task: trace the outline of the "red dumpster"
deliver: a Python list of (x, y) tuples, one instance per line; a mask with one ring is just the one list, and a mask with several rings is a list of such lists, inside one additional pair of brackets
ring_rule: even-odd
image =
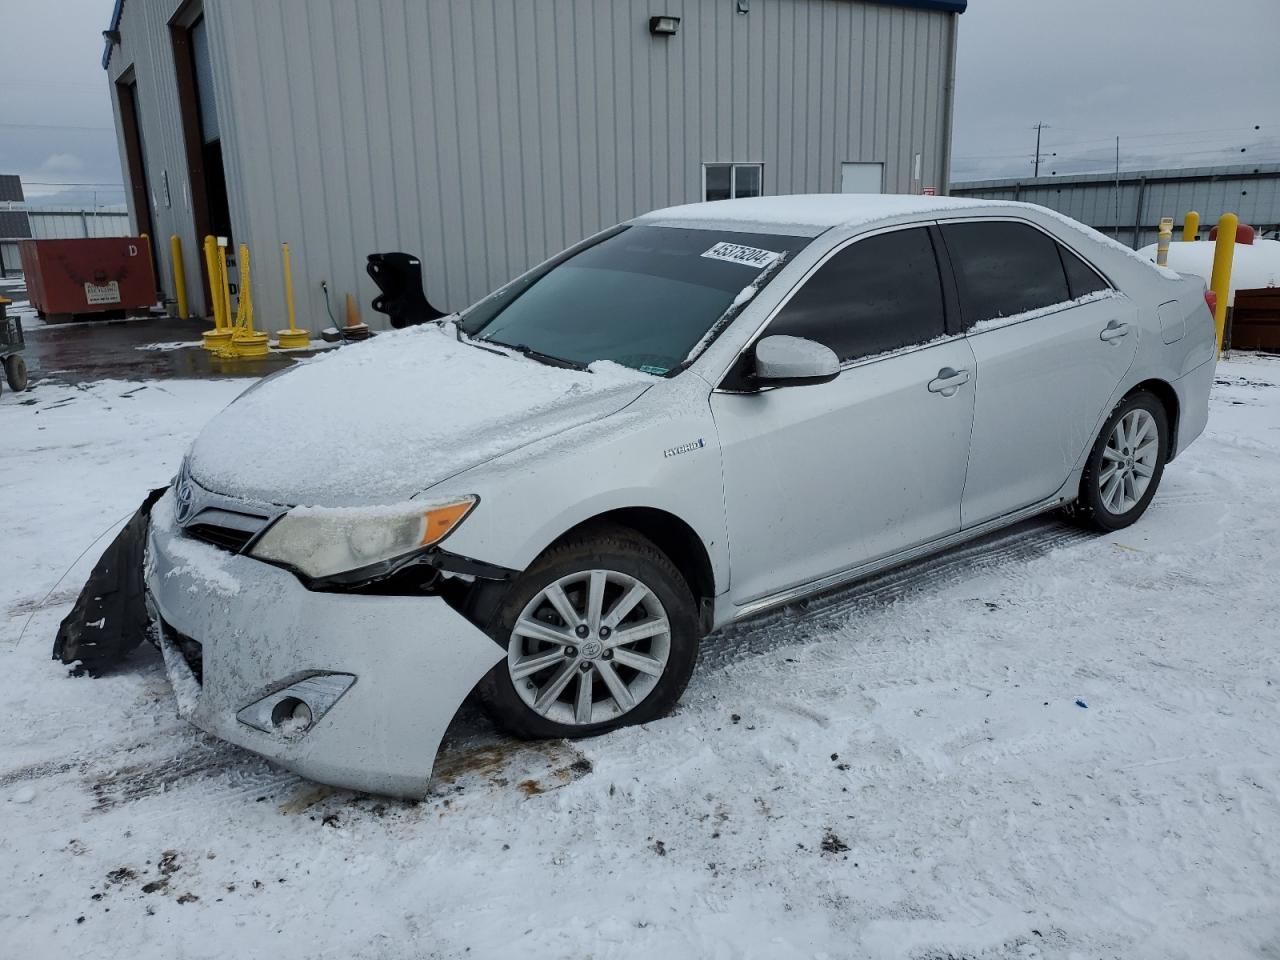
[(124, 312), (149, 308), (156, 303), (156, 285), (148, 239), (143, 237), (112, 237), (75, 239), (25, 240), (20, 242), (21, 263), (30, 302), (42, 317), (60, 318), (109, 312)]

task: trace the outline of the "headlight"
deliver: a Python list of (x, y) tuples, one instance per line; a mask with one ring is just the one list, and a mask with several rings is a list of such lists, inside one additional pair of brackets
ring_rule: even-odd
[(462, 521), (476, 504), (478, 498), (469, 496), (445, 501), (409, 502), (392, 506), (345, 508), (298, 507), (288, 512), (268, 529), (249, 552), (257, 558), (286, 565), (312, 578), (329, 577), (408, 555), (440, 541)]

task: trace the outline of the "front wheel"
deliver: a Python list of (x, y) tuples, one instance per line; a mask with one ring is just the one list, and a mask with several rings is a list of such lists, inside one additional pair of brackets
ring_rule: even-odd
[(507, 648), (507, 657), (492, 669), (479, 686), (480, 700), (498, 725), (522, 738), (574, 738), (599, 734), (626, 725), (646, 722), (669, 713), (687, 685), (698, 651), (698, 619), (693, 598), (684, 577), (652, 542), (627, 528), (607, 527), (553, 546), (499, 596), (476, 611), (491, 635)]
[(4, 359), (5, 376), (11, 388), (16, 392), (24, 391), (28, 383), (27, 367), (24, 358), (16, 353)]
[(1105, 423), (1090, 453), (1082, 478), (1078, 500), (1070, 509), (1071, 514), (1083, 524), (1105, 532), (1115, 531), (1131, 525), (1145, 512), (1158, 487), (1167, 458), (1169, 439), (1169, 421), (1163, 403), (1154, 395), (1144, 390), (1129, 395), (1120, 402)]

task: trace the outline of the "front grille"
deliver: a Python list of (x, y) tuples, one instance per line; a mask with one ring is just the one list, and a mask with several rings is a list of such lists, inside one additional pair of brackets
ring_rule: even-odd
[(242, 552), (248, 543), (271, 522), (270, 516), (241, 509), (233, 509), (225, 501), (199, 506), (182, 528), (186, 535), (231, 552)]
[(220, 548), (233, 552), (241, 552), (255, 534), (251, 532), (208, 523), (192, 523), (185, 528), (185, 532), (190, 536)]

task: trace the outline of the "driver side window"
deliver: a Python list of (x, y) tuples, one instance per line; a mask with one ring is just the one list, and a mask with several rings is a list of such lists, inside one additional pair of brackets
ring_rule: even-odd
[(811, 339), (829, 346), (843, 362), (868, 357), (935, 339), (945, 334), (944, 300), (936, 256), (927, 228), (915, 227), (880, 234), (855, 242), (836, 253), (813, 274), (777, 314), (765, 335), (783, 334)]

